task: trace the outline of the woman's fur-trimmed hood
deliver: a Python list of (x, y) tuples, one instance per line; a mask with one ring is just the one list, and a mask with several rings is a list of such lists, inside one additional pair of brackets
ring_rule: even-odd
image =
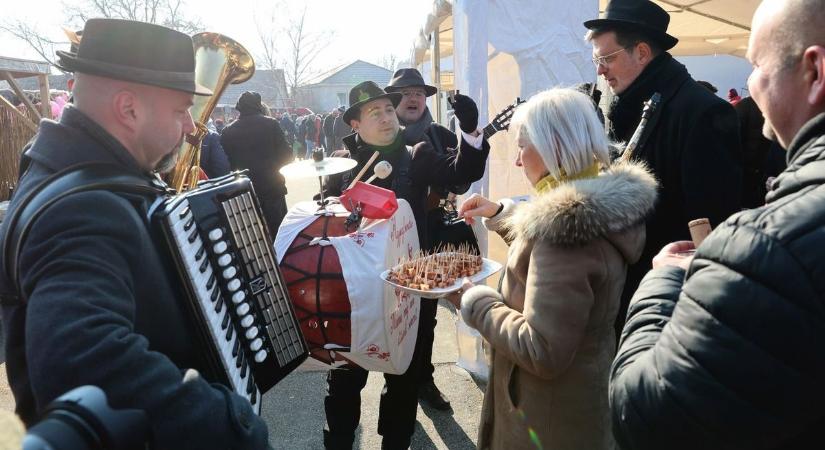
[(546, 193), (535, 196), (531, 202), (519, 205), (505, 225), (512, 236), (532, 240), (543, 239), (558, 245), (572, 246), (587, 243), (598, 237), (621, 233), (643, 222), (653, 210), (657, 195), (657, 181), (644, 165), (637, 163), (620, 163), (612, 166), (597, 177), (569, 181)]

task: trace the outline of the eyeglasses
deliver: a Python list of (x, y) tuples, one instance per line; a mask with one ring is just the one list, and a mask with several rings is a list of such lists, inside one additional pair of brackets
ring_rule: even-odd
[(426, 97), (426, 93), (422, 90), (401, 90), (400, 93), (405, 97), (414, 97), (421, 98)]
[(607, 55), (595, 57), (595, 55), (592, 59), (593, 64), (598, 68), (600, 66), (606, 66), (610, 64), (616, 56), (623, 51), (628, 50), (625, 48), (620, 48), (620, 49)]

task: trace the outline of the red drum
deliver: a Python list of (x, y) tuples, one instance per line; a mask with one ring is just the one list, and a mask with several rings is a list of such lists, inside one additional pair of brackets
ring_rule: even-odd
[(296, 314), (313, 357), (328, 364), (343, 360), (339, 353), (331, 351), (329, 344), (333, 344), (349, 351), (351, 339), (350, 314), (350, 303), (346, 285), (336, 249), (333, 245), (311, 244), (315, 238), (325, 239), (335, 236), (344, 236), (349, 233), (344, 226), (346, 218), (333, 216), (319, 216), (314, 222), (301, 231), (295, 239), (282, 259), (280, 265)]
[(349, 214), (340, 204), (330, 205), (321, 215), (316, 205), (308, 202), (295, 205), (288, 213), (278, 232), (275, 244), (281, 270), (297, 317), (313, 358), (335, 367), (352, 364), (371, 370), (397, 374), (406, 371), (414, 351), (419, 315), (419, 299), (384, 282), (379, 275), (419, 249), (415, 221), (408, 203), (400, 199), (397, 212), (389, 218), (365, 222), (360, 230), (346, 230), (344, 223)]

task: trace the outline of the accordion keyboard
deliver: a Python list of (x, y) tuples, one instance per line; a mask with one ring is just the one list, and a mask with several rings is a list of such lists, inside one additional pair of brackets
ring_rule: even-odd
[(162, 215), (168, 241), (175, 241), (171, 249), (173, 253), (203, 339), (208, 343), (205, 353), (212, 369), (211, 375), (251, 402), (256, 412), (260, 412), (260, 397), (307, 358), (308, 350), (282, 279), (260, 210), (248, 179), (236, 175), (226, 177), (206, 186), (176, 197), (167, 204)]

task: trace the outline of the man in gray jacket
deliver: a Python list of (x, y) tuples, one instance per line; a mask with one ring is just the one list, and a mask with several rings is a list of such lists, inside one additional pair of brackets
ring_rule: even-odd
[(759, 7), (753, 19), (748, 58), (755, 68), (748, 81), (750, 93), (766, 117), (767, 130), (788, 152), (788, 168), (773, 181), (765, 206), (731, 216), (701, 244), (692, 258), (693, 243), (683, 241), (666, 245), (653, 260), (654, 269), (647, 274), (632, 299), (617, 358), (612, 367), (610, 394), (615, 436), (624, 449), (760, 448), (783, 449), (809, 448), (820, 440), (825, 417), (822, 405), (825, 395), (825, 261), (825, 106), (825, 11), (821, 0), (765, 0)]

